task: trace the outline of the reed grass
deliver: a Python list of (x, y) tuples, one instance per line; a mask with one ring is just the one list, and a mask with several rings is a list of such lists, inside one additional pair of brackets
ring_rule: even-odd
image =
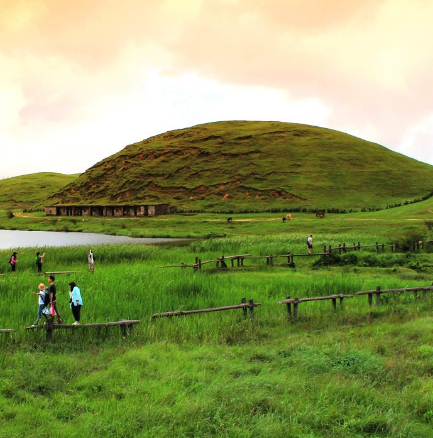
[[(87, 271), (86, 252), (82, 247), (46, 248), (45, 270), (77, 270), (76, 275), (57, 275), (58, 301), (65, 323), (73, 321), (68, 305), (68, 282), (75, 281), (81, 289), (84, 301), (82, 323), (134, 319), (143, 321), (134, 330), (133, 336), (123, 340), (117, 328), (59, 330), (54, 332), (53, 342), (47, 344), (43, 330), (29, 332), (23, 329), (36, 318), (37, 300), (31, 293), (46, 276), (37, 277), (34, 263), (35, 249), (20, 249), (17, 274), (0, 277), (0, 319), (2, 328), (16, 328), (18, 332), (0, 337), (0, 437), (36, 437), (49, 434), (60, 437), (338, 437), (431, 437), (433, 421), (433, 403), (430, 380), (433, 373), (431, 318), (432, 295), (420, 301), (411, 294), (382, 296), (382, 306), (369, 308), (366, 295), (345, 300), (343, 309), (334, 312), (330, 302), (311, 302), (300, 305), (298, 322), (288, 322), (286, 307), (277, 303), (288, 295), (299, 298), (382, 288), (394, 288), (431, 285), (430, 271), (421, 269), (420, 265), (430, 263), (431, 253), (384, 255), (396, 263), (385, 267), (365, 265), (315, 265), (316, 257), (305, 257), (294, 268), (266, 267), (264, 260), (245, 262), (248, 266), (221, 271), (212, 266), (198, 270), (160, 267), (167, 264), (192, 263), (198, 254), (203, 260), (236, 253), (277, 254), (288, 248), (294, 251), (306, 252), (303, 235), (286, 236), (214, 239), (182, 247), (127, 245), (94, 247), (96, 266), (94, 275)], [(150, 319), (153, 313), (176, 310), (208, 308), (239, 303), (242, 297), (262, 303), (255, 310), (255, 320), (244, 319), (242, 309), (174, 318)], [(373, 249), (358, 252), (364, 257), (380, 259)], [(8, 260), (9, 251), (0, 251), (1, 260)]]

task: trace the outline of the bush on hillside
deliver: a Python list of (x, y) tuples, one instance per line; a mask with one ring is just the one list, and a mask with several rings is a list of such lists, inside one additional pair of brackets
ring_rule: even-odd
[(430, 229), (430, 232), (433, 228), (433, 220), (425, 220), (425, 224), (429, 231)]
[(412, 250), (416, 244), (424, 240), (424, 235), (421, 230), (412, 228), (410, 229), (402, 231), (393, 237), (393, 241), (395, 245), (396, 251), (408, 252)]

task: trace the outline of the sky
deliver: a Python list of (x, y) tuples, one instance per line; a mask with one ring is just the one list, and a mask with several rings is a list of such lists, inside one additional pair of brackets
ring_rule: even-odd
[(433, 0), (34, 0), (0, 0), (0, 179), (38, 172), (80, 173), (130, 144), (167, 131), (221, 120), (259, 120), (301, 123), (335, 129), (379, 144), (420, 161), (433, 164)]

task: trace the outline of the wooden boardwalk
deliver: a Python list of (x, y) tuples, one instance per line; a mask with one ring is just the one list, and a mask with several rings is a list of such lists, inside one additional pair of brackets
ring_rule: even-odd
[(62, 324), (54, 323), (49, 322), (42, 325), (26, 327), (26, 330), (39, 330), (41, 329), (46, 330), (46, 338), (49, 342), (52, 338), (53, 331), (55, 330), (74, 329), (72, 330), (92, 328), (111, 327), (116, 326), (120, 327), (122, 336), (125, 338), (128, 334), (132, 336), (133, 326), (140, 323), (140, 320), (119, 320), (121, 321), (99, 323), (77, 324), (79, 325), (69, 324)]

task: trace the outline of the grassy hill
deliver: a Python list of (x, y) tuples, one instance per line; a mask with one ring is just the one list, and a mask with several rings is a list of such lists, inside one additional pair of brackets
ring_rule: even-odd
[(78, 176), (78, 174), (68, 175), (46, 172), (41, 172), (0, 180), (0, 208), (4, 209), (25, 208), (34, 208), (39, 206), (43, 206), (43, 201), (48, 197), (66, 185), (74, 181)]
[(275, 122), (228, 121), (205, 124), (161, 134), (128, 146), (119, 152), (96, 164), (49, 199), (48, 203), (169, 203), (179, 208), (221, 211), (266, 210), (273, 208), (348, 208), (381, 207), (428, 195), (433, 189), (433, 167), (389, 150), (382, 146), (337, 131), (305, 125)]

